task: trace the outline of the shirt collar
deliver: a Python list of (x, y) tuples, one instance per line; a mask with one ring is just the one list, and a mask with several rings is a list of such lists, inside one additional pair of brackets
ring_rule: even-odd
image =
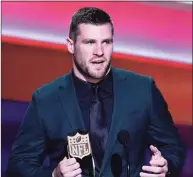
[[(72, 72), (72, 76), (74, 83), (76, 91), (78, 96), (83, 97), (81, 96), (85, 96), (91, 92), (92, 88), (92, 84), (88, 82), (84, 81), (80, 79), (76, 76), (75, 75), (73, 71)], [(106, 93), (107, 94), (113, 94), (113, 79), (112, 72), (110, 69), (110, 72), (105, 76), (103, 80), (102, 80), (98, 83), (97, 84), (102, 92)]]

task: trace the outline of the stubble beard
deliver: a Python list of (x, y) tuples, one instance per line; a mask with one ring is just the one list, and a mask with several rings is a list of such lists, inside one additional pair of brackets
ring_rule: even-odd
[(109, 70), (111, 66), (111, 61), (109, 61), (107, 65), (106, 65), (102, 71), (92, 71), (91, 67), (88, 66), (88, 64), (87, 66), (85, 62), (78, 62), (77, 58), (74, 55), (74, 63), (77, 69), (84, 77), (92, 79), (103, 79)]

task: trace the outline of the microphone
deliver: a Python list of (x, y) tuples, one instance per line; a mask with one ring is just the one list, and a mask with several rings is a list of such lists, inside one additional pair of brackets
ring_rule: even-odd
[(116, 153), (112, 155), (111, 160), (111, 169), (114, 177), (120, 177), (122, 172), (122, 160), (120, 155)]
[(117, 139), (118, 137), (119, 142), (123, 145), (126, 157), (126, 162), (129, 166), (129, 169), (127, 166), (127, 177), (130, 177), (130, 171), (129, 156), (129, 145), (130, 135), (128, 131), (126, 130), (121, 130), (119, 133)]

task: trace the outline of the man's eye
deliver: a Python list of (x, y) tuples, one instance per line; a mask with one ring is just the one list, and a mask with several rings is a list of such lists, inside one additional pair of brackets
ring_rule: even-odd
[(94, 44), (94, 41), (88, 41), (87, 44)]
[(102, 43), (109, 44), (113, 42), (109, 40), (108, 40), (106, 41), (105, 41)]
[(83, 43), (88, 44), (94, 44), (94, 41), (86, 41)]

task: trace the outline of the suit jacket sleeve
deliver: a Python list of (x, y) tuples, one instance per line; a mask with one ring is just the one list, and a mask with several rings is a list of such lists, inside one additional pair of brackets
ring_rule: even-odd
[(43, 127), (39, 116), (38, 115), (37, 102), (36, 97), (37, 93), (34, 93), (32, 99), (31, 103), (29, 105), (28, 110), (27, 110), (23, 121), (17, 135), (14, 143), (13, 143), (11, 155), (9, 159), (7, 172), (7, 176), (10, 177), (51, 177), (52, 175), (53, 168), (49, 167), (45, 167), (42, 165), (45, 157), (45, 137)]
[(161, 151), (162, 155), (168, 162), (169, 172), (171, 177), (177, 177), (179, 176), (183, 166), (185, 157), (185, 149), (180, 138), (176, 127), (175, 126), (171, 116), (168, 110), (168, 108), (167, 104), (158, 88), (156, 87), (155, 83), (151, 78), (150, 91), (151, 98), (150, 105), (150, 123), (148, 132), (149, 134), (149, 143), (156, 146)]

